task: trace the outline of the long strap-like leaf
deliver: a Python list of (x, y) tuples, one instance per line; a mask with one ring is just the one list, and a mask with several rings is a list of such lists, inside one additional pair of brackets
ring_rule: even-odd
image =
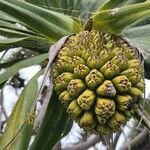
[(113, 33), (116, 34), (120, 34), (123, 29), (129, 25), (133, 23), (139, 19), (145, 16), (150, 16), (150, 2), (145, 2), (143, 3), (135, 4), (123, 7), (111, 9), (108, 9), (103, 11), (99, 11), (93, 14), (92, 19), (93, 23), (93, 27), (100, 30)]
[(0, 11), (1, 11), (8, 14), (8, 15), (12, 16), (18, 20), (18, 22), (22, 23), (23, 25), (32, 30), (39, 33), (44, 36), (51, 41), (51, 42), (56, 41), (62, 37), (63, 36), (74, 33), (78, 33), (81, 29), (80, 25), (75, 21), (71, 18), (63, 14), (55, 12), (42, 8), (39, 7), (26, 2), (15, 0), (0, 0)]
[(104, 5), (102, 5), (104, 6), (100, 8), (100, 10), (104, 10), (111, 9), (119, 7), (128, 5), (135, 4), (147, 1), (145, 0), (110, 0)]
[(37, 56), (24, 60), (21, 61), (15, 64), (8, 68), (6, 68), (5, 72), (1, 73), (0, 76), (0, 84), (4, 82), (16, 74), (20, 69), (31, 66), (32, 65), (38, 64), (42, 62), (48, 58), (48, 54), (42, 54), (38, 56)]
[[(6, 149), (13, 150), (26, 150), (28, 147), (29, 142), (32, 134), (32, 130), (34, 119), (34, 109), (31, 109), (34, 105), (36, 94), (37, 96), (38, 88), (37, 78), (40, 74), (41, 76), (42, 71), (40, 71), (33, 77), (25, 87), (18, 100), (11, 114), (7, 123), (7, 125), (3, 134), (0, 140), (0, 150), (8, 150)], [(32, 122), (30, 122), (31, 120), (29, 119), (33, 119)]]

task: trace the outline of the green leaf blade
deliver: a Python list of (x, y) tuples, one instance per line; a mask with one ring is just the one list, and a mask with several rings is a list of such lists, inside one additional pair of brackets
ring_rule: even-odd
[(149, 25), (145, 25), (139, 26), (131, 27), (127, 29), (122, 32), (122, 35), (127, 37), (134, 45), (142, 49), (147, 53), (150, 54), (150, 32), (147, 31), (150, 31), (150, 25), (148, 24)]
[(104, 10), (111, 9), (123, 6), (130, 5), (135, 3), (135, 4), (147, 1), (145, 0), (110, 0), (100, 8), (100, 10)]
[(48, 58), (48, 54), (42, 54), (38, 56), (37, 56), (24, 60), (21, 61), (8, 68), (2, 73), (0, 75), (0, 84), (4, 82), (11, 77), (17, 73), (20, 69), (34, 65), (35, 65), (42, 62)]
[(101, 30), (106, 32), (110, 32), (114, 34), (120, 34), (125, 27), (133, 23), (139, 19), (146, 16), (150, 16), (150, 2), (147, 2), (143, 3), (135, 4), (118, 8), (105, 10), (103, 11), (96, 12), (92, 17), (93, 21), (93, 28)]
[(17, 19), (24, 25), (30, 29), (41, 34), (46, 38), (52, 42), (57, 40), (63, 36), (70, 34), (77, 33), (81, 30), (81, 28), (79, 24), (75, 21), (69, 17), (65, 15), (55, 12), (46, 10), (46, 9), (21, 1), (9, 0), (0, 0), (0, 10), (5, 13), (12, 16)]
[(99, 9), (102, 10), (112, 9), (119, 6), (120, 5), (121, 5), (129, 0), (111, 0), (107, 2), (104, 6)]
[(38, 92), (38, 88), (37, 77), (38, 77), (44, 72), (40, 71), (33, 77), (25, 87), (20, 96), (11, 114), (7, 123), (7, 125), (3, 134), (0, 140), (0, 149), (5, 149), (5, 148), (13, 150), (26, 150), (28, 147), (32, 133), (33, 124), (34, 120), (34, 113), (35, 115), (34, 109), (36, 97)]

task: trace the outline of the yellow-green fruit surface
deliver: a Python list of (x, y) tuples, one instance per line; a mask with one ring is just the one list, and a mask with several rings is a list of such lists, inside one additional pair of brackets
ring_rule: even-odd
[(144, 82), (143, 77), (144, 71), (138, 53), (132, 48), (122, 39), (113, 35), (109, 34), (105, 34), (98, 31), (93, 30), (91, 31), (84, 31), (74, 36), (70, 36), (59, 52), (58, 55), (53, 64), (52, 71), (53, 80), (54, 84), (54, 89), (58, 92), (59, 99), (66, 109), (66, 110), (70, 115), (85, 131), (103, 135), (112, 133), (120, 130), (132, 116), (140, 102), (144, 89)]

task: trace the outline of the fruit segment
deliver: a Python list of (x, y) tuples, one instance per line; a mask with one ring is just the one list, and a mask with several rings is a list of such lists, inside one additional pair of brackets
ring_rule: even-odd
[(69, 37), (66, 42), (60, 50), (52, 66), (52, 75), (54, 84), (54, 88), (58, 95), (60, 101), (66, 109), (68, 113), (79, 125), (82, 128), (86, 131), (102, 135), (109, 134), (120, 130), (132, 116), (140, 103), (144, 90), (145, 86), (143, 78), (144, 74), (144, 71), (141, 60), (137, 54), (137, 49), (136, 51), (126, 42), (122, 38), (106, 33), (94, 30), (89, 31), (84, 31), (78, 34)]

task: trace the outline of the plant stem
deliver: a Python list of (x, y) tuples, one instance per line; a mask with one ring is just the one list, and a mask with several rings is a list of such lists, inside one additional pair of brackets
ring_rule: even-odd
[(142, 119), (149, 129), (150, 129), (150, 120), (148, 120), (148, 119), (142, 111), (138, 108), (137, 111), (138, 114)]

